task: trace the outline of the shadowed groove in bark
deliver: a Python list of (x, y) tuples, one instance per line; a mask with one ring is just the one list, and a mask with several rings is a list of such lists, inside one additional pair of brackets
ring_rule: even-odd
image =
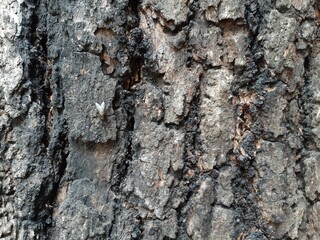
[[(302, 184), (301, 189), (304, 193), (304, 196), (307, 196), (306, 191), (306, 187), (307, 185), (304, 178), (304, 175), (307, 169), (304, 160), (310, 156), (310, 152), (317, 151), (317, 146), (312, 136), (312, 113), (314, 109), (308, 104), (313, 100), (314, 94), (311, 83), (312, 66), (311, 65), (312, 58), (313, 58), (317, 51), (309, 48), (307, 50), (307, 54), (304, 59), (304, 85), (300, 87), (298, 97), (298, 103), (301, 116), (300, 123), (303, 129), (302, 134), (302, 144), (301, 148), (297, 152), (297, 156), (299, 160), (299, 164), (301, 168), (301, 172), (295, 174)], [(311, 43), (316, 50), (319, 45), (320, 41), (319, 36), (315, 36)], [(307, 197), (306, 198), (311, 207), (314, 205), (319, 197), (313, 201)], [(317, 3), (315, 7), (317, 11)]]
[[(111, 188), (117, 192), (119, 192), (122, 181), (127, 175), (127, 170), (129, 162), (132, 161), (132, 133), (134, 130), (134, 114), (135, 108), (134, 104), (135, 100), (135, 95), (134, 91), (130, 91), (132, 86), (140, 82), (141, 80), (142, 69), (144, 60), (143, 58), (144, 54), (144, 47), (140, 47), (141, 43), (143, 46), (143, 37), (141, 29), (138, 28), (140, 22), (136, 21), (134, 25), (125, 29), (127, 36), (126, 41), (124, 41), (124, 47), (128, 50), (130, 70), (130, 76), (124, 76), (122, 83), (118, 83), (116, 90), (115, 97), (113, 100), (113, 106), (114, 110), (122, 108), (126, 111), (128, 117), (125, 135), (126, 140), (126, 151), (125, 158), (123, 164), (119, 164), (116, 168), (118, 179), (114, 181), (115, 183)], [(133, 15), (133, 18), (139, 19), (138, 12), (139, 0), (129, 0), (127, 8), (128, 15)], [(126, 47), (128, 43), (129, 47)], [(127, 83), (127, 78), (129, 80)]]
[(126, 47), (128, 51), (129, 55), (130, 69), (130, 75), (127, 81), (129, 82), (124, 81), (123, 85), (124, 89), (130, 90), (134, 90), (136, 84), (140, 83), (142, 79), (142, 70), (144, 63), (144, 56), (146, 49), (144, 42), (143, 35), (143, 31), (139, 27), (140, 18), (139, 17), (139, 8), (140, 0), (129, 0), (128, 5), (128, 9), (129, 15), (131, 15), (134, 20), (132, 26), (128, 25), (127, 31), (128, 41)]
[(260, 228), (259, 217), (259, 213), (256, 204), (256, 195), (253, 188), (253, 178), (256, 173), (255, 167), (256, 143), (261, 136), (262, 132), (259, 126), (257, 111), (264, 103), (258, 99), (263, 96), (261, 83), (266, 77), (266, 70), (262, 70), (262, 63), (263, 49), (260, 42), (257, 38), (261, 28), (264, 26), (264, 16), (268, 10), (268, 6), (261, 6), (257, 0), (252, 0), (246, 4), (245, 11), (246, 20), (249, 31), (249, 43), (247, 55), (248, 62), (242, 74), (242, 79), (233, 85), (233, 89), (236, 124), (236, 131), (240, 136), (235, 135), (236, 144), (233, 151), (235, 161), (238, 168), (232, 181), (233, 193), (235, 197), (234, 201), (232, 205), (236, 213), (234, 217), (235, 225), (235, 232), (234, 238), (238, 238), (243, 235), (255, 235), (259, 234), (263, 237), (263, 233), (259, 233)]
[[(197, 179), (199, 179), (200, 173), (199, 169), (197, 165), (202, 150), (201, 146), (200, 133), (200, 128), (199, 128), (201, 116), (200, 115), (200, 106), (201, 101), (200, 98), (201, 84), (201, 80), (198, 84), (196, 92), (194, 97), (190, 104), (190, 108), (189, 113), (183, 123), (185, 131), (185, 143), (183, 159), (184, 159), (184, 166), (182, 176), (180, 179), (180, 181), (190, 182), (188, 184), (188, 191), (184, 193), (184, 202), (176, 209), (177, 213), (178, 222), (179, 230), (179, 236), (182, 236), (186, 231), (185, 220), (188, 212), (185, 208), (189, 202), (190, 198), (192, 197), (193, 193), (195, 193), (199, 187), (197, 183)], [(194, 171), (194, 176), (191, 180), (187, 176), (189, 171)], [(201, 75), (199, 79), (202, 79)]]
[[(139, 26), (139, 8), (140, 0), (129, 0), (126, 10), (129, 17), (136, 19), (133, 23), (126, 26), (126, 39), (123, 43), (125, 48), (127, 49), (129, 60), (129, 70), (130, 68), (129, 76), (125, 75), (121, 84), (118, 84), (113, 102), (113, 108), (117, 109), (121, 106), (126, 112), (128, 117), (127, 122), (126, 132), (127, 144), (126, 143), (127, 149), (126, 158), (125, 162), (129, 163), (132, 159), (132, 133), (134, 130), (135, 93), (133, 88), (135, 84), (139, 84), (142, 79), (142, 71), (144, 63), (144, 56), (146, 49), (146, 45), (144, 44), (143, 33)], [(122, 172), (126, 172), (122, 176), (125, 177), (128, 165), (127, 164), (124, 171), (119, 169), (121, 173)], [(120, 186), (121, 181), (119, 180), (117, 185)]]
[[(188, 239), (186, 232), (186, 219), (188, 215), (190, 200), (194, 193), (196, 193), (200, 187), (198, 181), (202, 174), (198, 166), (198, 162), (203, 150), (200, 135), (200, 127), (201, 115), (200, 111), (201, 103), (201, 94), (203, 82), (202, 73), (199, 77), (199, 81), (196, 86), (196, 90), (189, 107), (189, 111), (186, 117), (180, 122), (179, 126), (172, 124), (166, 124), (167, 127), (172, 128), (183, 128), (185, 133), (184, 144), (185, 142), (183, 158), (184, 164), (181, 174), (177, 174), (179, 181), (188, 183), (187, 184), (189, 190), (184, 192), (184, 200), (176, 210), (178, 223), (178, 229), (177, 236), (181, 239)], [(186, 66), (189, 68), (193, 68), (197, 63), (192, 56), (192, 46), (189, 44), (190, 32), (194, 19), (199, 16), (196, 14), (199, 9), (199, 1), (197, 0), (188, 3), (191, 12), (188, 16), (187, 21), (178, 26), (173, 30), (166, 28), (163, 30), (175, 34), (183, 30), (186, 34), (186, 39), (184, 45), (188, 48), (186, 53), (188, 56)], [(191, 170), (194, 174), (191, 179), (188, 175)], [(200, 63), (203, 65), (206, 63)]]
[[(25, 60), (23, 72), (25, 77), (25, 84), (31, 88), (31, 96), (32, 102), (40, 103), (42, 108), (41, 113), (45, 118), (43, 129), (42, 142), (44, 145), (42, 151), (48, 159), (51, 159), (52, 169), (52, 174), (45, 182), (41, 183), (40, 190), (35, 200), (39, 204), (36, 204), (34, 209), (35, 219), (32, 219), (39, 223), (39, 227), (36, 231), (40, 236), (48, 234), (48, 229), (52, 224), (51, 220), (52, 210), (59, 187), (60, 182), (66, 167), (66, 161), (68, 154), (67, 125), (63, 117), (64, 103), (63, 88), (62, 83), (60, 78), (52, 79), (52, 70), (50, 61), (47, 57), (47, 36), (46, 23), (47, 1), (41, 0), (29, 5), (22, 3), (22, 11), (25, 11), (23, 22), (24, 26), (22, 35), (24, 40), (21, 50)], [(30, 80), (30, 85), (27, 84)]]
[[(111, 189), (117, 196), (114, 207), (114, 214), (111, 226), (108, 233), (108, 238), (113, 238), (114, 231), (118, 231), (113, 227), (116, 226), (122, 211), (124, 202), (126, 202), (130, 195), (124, 194), (123, 185), (128, 173), (128, 168), (132, 161), (133, 155), (132, 137), (134, 129), (135, 123), (134, 117), (136, 97), (135, 89), (136, 85), (140, 83), (142, 79), (142, 73), (144, 62), (144, 55), (146, 50), (146, 46), (144, 42), (142, 30), (139, 27), (139, 8), (140, 0), (129, 0), (125, 9), (127, 16), (127, 22), (130, 17), (132, 21), (124, 27), (125, 36), (122, 40), (123, 48), (126, 49), (128, 55), (129, 73), (122, 76), (122, 81), (118, 82), (116, 89), (115, 96), (113, 100), (113, 109), (123, 111), (126, 113), (126, 129), (118, 135), (118, 141), (124, 141), (125, 154), (121, 162), (114, 165), (113, 168), (113, 174), (115, 178), (111, 180)], [(135, 226), (135, 236), (130, 236), (134, 239), (141, 239), (143, 224), (143, 220), (140, 218), (138, 222)]]
[[(45, 122), (48, 122), (49, 104), (49, 97), (51, 94), (50, 86), (45, 86), (45, 76), (47, 69), (46, 54), (47, 56), (45, 23), (41, 17), (41, 12), (42, 2), (37, 1), (34, 6), (31, 7), (22, 2), (22, 9), (26, 12), (23, 22), (25, 23), (23, 32), (24, 44), (24, 52), (26, 61), (24, 65), (24, 69), (25, 79), (31, 81), (30, 87), (31, 89), (31, 98), (32, 102), (39, 102), (42, 106), (42, 113), (46, 118)], [(37, 234), (44, 234), (49, 226), (45, 224), (51, 215), (45, 205), (49, 200), (50, 191), (47, 187), (51, 183), (47, 182), (41, 183), (41, 188), (37, 197), (37, 202), (40, 202), (34, 208), (34, 221), (38, 222)], [(49, 143), (49, 130), (44, 125), (44, 131), (42, 138), (44, 145), (41, 150), (45, 153)], [(38, 27), (42, 30), (40, 33)]]

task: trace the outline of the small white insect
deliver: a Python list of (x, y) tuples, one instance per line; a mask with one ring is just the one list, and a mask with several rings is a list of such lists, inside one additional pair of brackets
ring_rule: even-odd
[(320, 108), (318, 108), (318, 113), (317, 111), (316, 119), (318, 119), (320, 115)]
[(95, 105), (100, 116), (100, 117), (104, 118), (105, 116), (105, 102), (103, 102), (100, 104), (99, 105), (96, 101)]

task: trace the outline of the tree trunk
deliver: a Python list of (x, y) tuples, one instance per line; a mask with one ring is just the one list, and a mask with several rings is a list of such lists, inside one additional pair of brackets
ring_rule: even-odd
[(0, 5), (0, 155), (0, 239), (143, 239), (147, 240), (170, 239), (254, 240), (271, 239), (320, 240), (320, 46), (318, 25), (320, 24), (319, 0), (93, 0), (83, 1), (61, 0), (1, 0)]

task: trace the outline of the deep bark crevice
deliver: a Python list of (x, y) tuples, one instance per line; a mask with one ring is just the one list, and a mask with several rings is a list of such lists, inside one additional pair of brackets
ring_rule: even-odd
[[(113, 102), (113, 109), (123, 113), (122, 117), (126, 116), (126, 125), (125, 130), (118, 133), (118, 141), (124, 141), (123, 146), (124, 156), (120, 162), (114, 164), (112, 174), (114, 177), (111, 181), (111, 190), (117, 195), (113, 209), (114, 213), (112, 223), (108, 233), (108, 238), (112, 239), (118, 230), (114, 228), (117, 224), (122, 213), (122, 209), (123, 203), (127, 201), (131, 193), (127, 193), (123, 191), (124, 184), (128, 174), (129, 167), (132, 161), (134, 152), (133, 151), (132, 137), (133, 135), (135, 124), (135, 115), (136, 94), (135, 90), (137, 85), (141, 82), (143, 77), (142, 74), (145, 59), (144, 58), (147, 49), (147, 45), (143, 37), (143, 31), (139, 27), (139, 8), (140, 0), (129, 0), (125, 11), (127, 14), (127, 21), (129, 22), (123, 30), (124, 34), (121, 42), (128, 55), (128, 72), (121, 76), (122, 80), (117, 83), (115, 95)], [(131, 239), (139, 239), (143, 234), (143, 221), (141, 218), (135, 226), (135, 236)]]
[(311, 121), (312, 121), (311, 117), (312, 109), (305, 104), (308, 103), (312, 97), (312, 93), (309, 87), (310, 83), (310, 75), (309, 77), (311, 65), (310, 67), (310, 63), (311, 53), (310, 53), (305, 57), (304, 66), (304, 72), (305, 70), (304, 77), (305, 81), (303, 86), (301, 86), (300, 94), (298, 96), (299, 101), (298, 102), (300, 107), (302, 111), (302, 118), (301, 125), (303, 126), (302, 141), (303, 146), (302, 147), (302, 152), (305, 151), (315, 150), (314, 148), (315, 144), (312, 139), (311, 126)]
[[(135, 120), (134, 121), (135, 103), (135, 91), (131, 88), (142, 80), (142, 70), (144, 62), (144, 55), (146, 50), (146, 46), (143, 39), (143, 35), (142, 31), (139, 27), (139, 22), (137, 22), (132, 26), (128, 26), (126, 30), (126, 41), (124, 41), (124, 47), (127, 51), (129, 60), (129, 70), (130, 68), (129, 76), (124, 75), (122, 83), (118, 83), (113, 101), (113, 110), (121, 109), (125, 111), (127, 118), (126, 130), (121, 137), (126, 139), (126, 152), (124, 162), (116, 166), (116, 169), (118, 178), (113, 185), (112, 188), (116, 192), (120, 192), (120, 185), (127, 174), (127, 170), (129, 165), (132, 160), (132, 134), (134, 130)], [(139, 0), (130, 0), (127, 7), (128, 17), (132, 16), (133, 17), (139, 19)]]
[(310, 63), (312, 55), (311, 49), (304, 61), (304, 85), (300, 87), (300, 91), (298, 95), (298, 103), (300, 110), (301, 118), (300, 123), (303, 128), (301, 135), (301, 144), (302, 144), (301, 148), (297, 150), (298, 164), (300, 165), (301, 171), (296, 173), (296, 177), (301, 183), (300, 189), (304, 192), (304, 196), (306, 196), (306, 199), (310, 206), (314, 204), (319, 197), (318, 197), (313, 201), (307, 197), (306, 190), (305, 192), (306, 187), (306, 183), (304, 177), (305, 172), (306, 168), (304, 161), (309, 156), (311, 151), (317, 151), (316, 143), (314, 141), (312, 135), (312, 112), (313, 110), (308, 104), (312, 99), (313, 94), (310, 88), (310, 81), (311, 65)]
[(60, 181), (65, 171), (68, 153), (68, 142), (67, 138), (68, 132), (66, 123), (63, 118), (64, 100), (61, 79), (52, 80), (52, 67), (49, 58), (48, 60), (46, 19), (47, 7), (47, 1), (36, 1), (33, 5), (29, 6), (24, 3), (22, 5), (23, 17), (23, 34), (24, 44), (22, 48), (22, 55), (25, 57), (24, 70), (25, 81), (32, 83), (26, 85), (31, 91), (31, 102), (38, 102), (41, 106), (41, 117), (44, 116), (43, 127), (43, 133), (41, 139), (41, 143), (43, 143), (42, 151), (44, 156), (47, 160), (51, 158), (52, 170), (52, 175), (40, 185), (40, 189), (36, 197), (35, 202), (34, 214), (32, 220), (36, 222), (38, 227), (35, 232), (39, 236), (46, 236), (50, 227), (52, 226), (52, 210), (59, 187)]
[(264, 17), (267, 10), (268, 12), (268, 6), (260, 6), (258, 1), (253, 0), (246, 4), (245, 13), (246, 20), (249, 33), (249, 43), (247, 57), (250, 61), (242, 72), (243, 78), (232, 86), (234, 96), (233, 101), (235, 112), (236, 124), (233, 153), (231, 157), (235, 161), (237, 168), (232, 183), (233, 193), (235, 197), (232, 207), (236, 212), (234, 220), (236, 222), (234, 236), (236, 238), (252, 234), (252, 231), (258, 233), (261, 228), (259, 220), (260, 216), (257, 205), (256, 193), (254, 192), (253, 179), (256, 174), (255, 164), (256, 148), (256, 143), (262, 136), (263, 132), (259, 125), (260, 125), (257, 113), (263, 104), (262, 100), (264, 95), (262, 89), (263, 83), (267, 79), (266, 70), (263, 69), (263, 49), (260, 42), (257, 37), (264, 25)]
[[(31, 81), (30, 90), (31, 88), (31, 101), (41, 103), (41, 112), (45, 117), (45, 122), (47, 122), (48, 108), (48, 101), (46, 93), (51, 91), (50, 88), (44, 87), (44, 80), (47, 66), (45, 61), (43, 60), (46, 55), (46, 49), (45, 44), (46, 34), (45, 32), (40, 34), (38, 31), (38, 26), (40, 25), (41, 7), (39, 1), (35, 7), (29, 8), (29, 6), (24, 3), (22, 4), (22, 8), (27, 14), (25, 13), (23, 37), (25, 41), (24, 52), (26, 61), (24, 68), (25, 78)], [(47, 182), (41, 184), (41, 188), (37, 196), (36, 201), (37, 203), (34, 208), (31, 220), (37, 222), (37, 228), (36, 230), (37, 234), (41, 234), (46, 229), (45, 222), (50, 216), (50, 214), (45, 207), (45, 202), (47, 202), (48, 194), (46, 191)], [(40, 149), (45, 153), (49, 143), (48, 139), (49, 135), (48, 129), (43, 125), (43, 133), (41, 139), (45, 146)]]

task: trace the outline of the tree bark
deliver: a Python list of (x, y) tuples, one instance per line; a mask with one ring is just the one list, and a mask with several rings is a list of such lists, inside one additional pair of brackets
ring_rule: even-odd
[(320, 81), (319, 0), (313, 0), (140, 0), (93, 0), (83, 1), (61, 0), (1, 0), (0, 5), (0, 181), (0, 239), (183, 239), (236, 239), (240, 240), (285, 239), (320, 240)]

